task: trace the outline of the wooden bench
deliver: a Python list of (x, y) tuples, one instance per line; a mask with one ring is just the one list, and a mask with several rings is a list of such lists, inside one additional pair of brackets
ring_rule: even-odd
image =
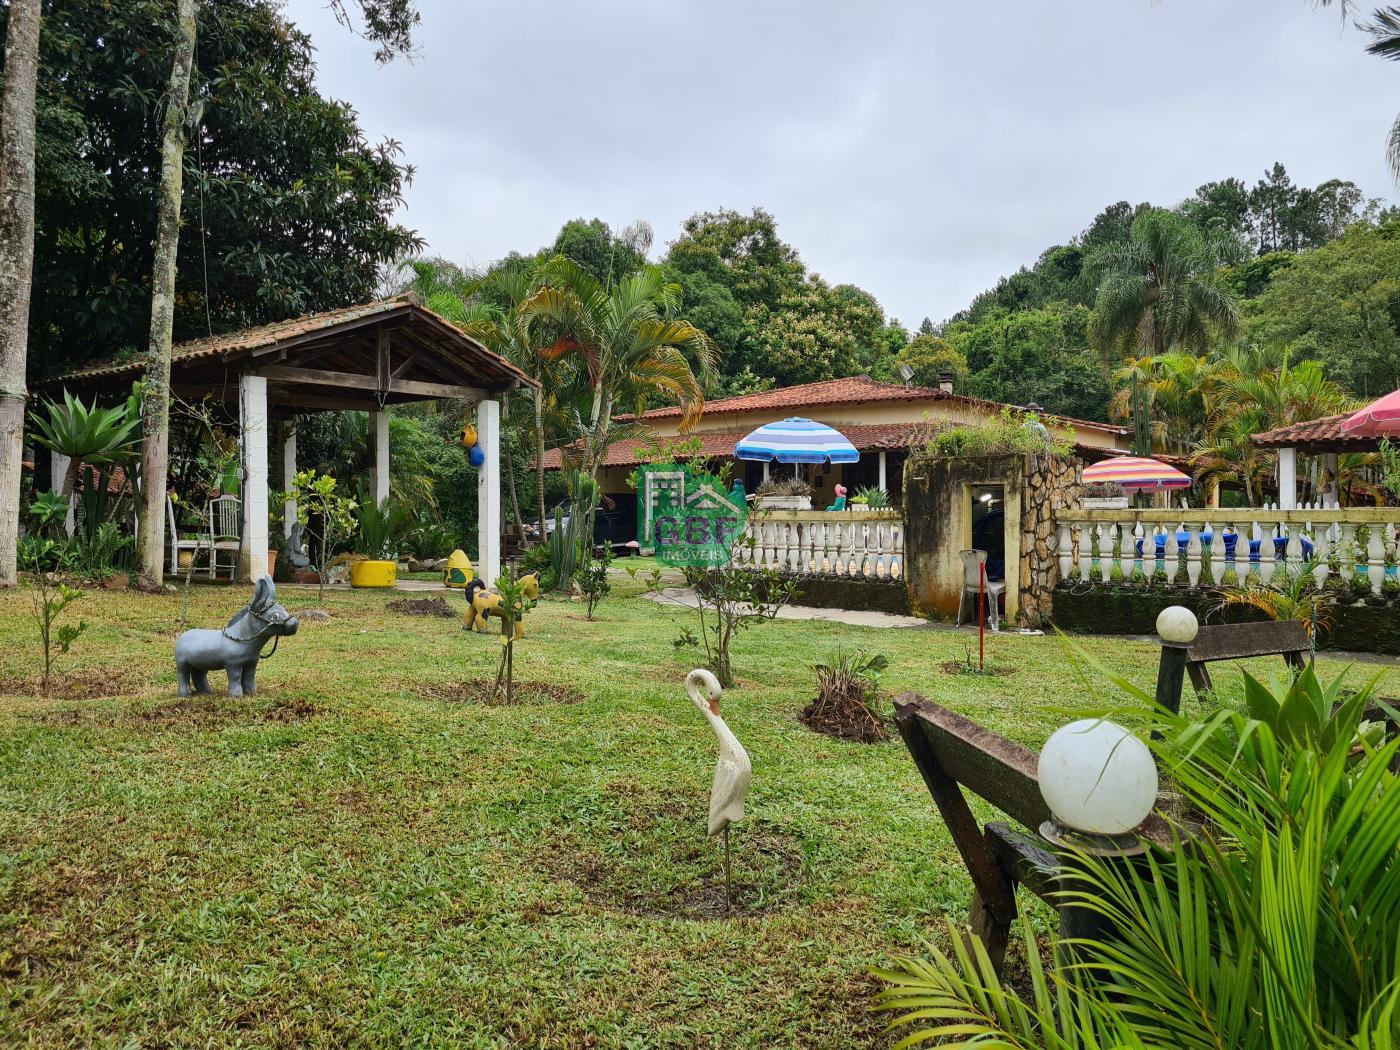
[[(1015, 888), (1020, 885), (1053, 904), (1059, 889), (1059, 861), (1052, 846), (1037, 830), (1051, 815), (1038, 787), (1036, 753), (914, 693), (905, 692), (895, 699), (895, 719), (902, 737), (951, 834), (975, 888), (968, 913), (971, 932), (980, 938), (997, 972), (1001, 970), (1012, 923), (1017, 915)], [(986, 800), (1019, 825), (996, 821), (980, 828), (964, 794), (965, 789)], [(1141, 830), (1145, 837), (1165, 844), (1171, 838), (1165, 822), (1154, 813)]]
[(1214, 690), (1208, 669), (1209, 663), (1265, 656), (1280, 655), (1295, 672), (1304, 667), (1312, 651), (1306, 627), (1301, 621), (1287, 621), (1201, 626), (1195, 639), (1187, 645), (1163, 642), (1155, 696), (1158, 705), (1179, 714), (1184, 680), (1188, 676), (1197, 695)]

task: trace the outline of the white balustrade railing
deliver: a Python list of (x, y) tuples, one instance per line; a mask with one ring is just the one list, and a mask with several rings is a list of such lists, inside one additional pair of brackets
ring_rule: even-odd
[(1334, 506), (1292, 509), (1136, 510), (1062, 510), (1056, 514), (1060, 579), (1110, 584), (1153, 578), (1187, 588), (1243, 584), (1251, 578), (1267, 585), (1309, 571), (1321, 587), (1333, 578), (1361, 594), (1380, 595), (1387, 579), (1400, 588), (1396, 565), (1399, 552), (1400, 508), (1338, 508)]
[(734, 546), (735, 562), (791, 573), (894, 579), (903, 575), (904, 547), (904, 525), (899, 511), (869, 511), (755, 511), (749, 515), (744, 532)]

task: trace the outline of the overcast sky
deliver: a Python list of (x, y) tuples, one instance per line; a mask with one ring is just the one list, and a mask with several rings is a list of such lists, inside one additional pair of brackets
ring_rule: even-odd
[(1000, 277), (1082, 230), (1102, 207), (1120, 199), (1172, 205), (1206, 181), (1235, 175), (1251, 183), (1278, 159), (1298, 184), (1342, 177), (1393, 203), (1397, 194), (1384, 164), (1384, 139), (1400, 106), (1400, 66), (1365, 55), (1363, 36), (1308, 0), (1004, 0), (996, 3), (731, 0), (422, 0), (418, 56), (377, 68), (369, 46), (339, 27), (322, 0), (289, 0), (287, 15), (314, 38), (322, 92), (354, 104), (367, 135), (399, 139), (417, 170), (401, 219), (427, 237), (431, 253), (474, 265), (547, 245), (568, 218), (600, 216), (616, 229), (639, 218), (654, 225), (658, 255), (696, 210), (765, 207), (808, 265), (831, 282), (859, 284), (909, 327), (948, 316)]

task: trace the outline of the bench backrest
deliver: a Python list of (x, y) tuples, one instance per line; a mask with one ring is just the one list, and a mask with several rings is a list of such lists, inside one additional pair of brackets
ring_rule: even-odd
[(967, 718), (913, 693), (904, 693), (895, 699), (896, 720), (927, 781), (929, 775), (916, 748), (916, 741), (923, 740), (927, 748), (926, 755), (932, 758), (943, 775), (990, 803), (1033, 832), (1051, 816), (1036, 781), (1037, 755), (1025, 747), (983, 727)]
[(1306, 627), (1300, 620), (1278, 621), (1202, 626), (1187, 651), (1187, 660), (1191, 663), (1204, 663), (1271, 655), (1281, 655), (1293, 653), (1306, 654), (1311, 649)]

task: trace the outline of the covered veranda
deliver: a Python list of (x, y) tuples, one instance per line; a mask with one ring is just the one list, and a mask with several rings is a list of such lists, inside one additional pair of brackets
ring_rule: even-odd
[[(478, 477), (478, 573), (488, 581), (499, 575), (501, 551), (500, 396), (533, 381), (509, 362), (417, 302), (414, 296), (406, 295), (179, 344), (172, 351), (171, 394), (187, 401), (213, 400), (224, 405), (238, 429), (242, 508), (238, 578), (247, 581), (267, 575), (271, 441), (280, 444), (281, 491), (290, 490), (297, 470), (296, 420), (307, 414), (331, 411), (366, 411), (369, 415), (369, 436), (374, 449), (371, 490), (377, 502), (389, 494), (390, 463), (388, 406), (416, 401), (459, 398), (474, 403), (479, 444), (486, 457)], [(83, 397), (124, 397), (129, 383), (142, 377), (144, 364), (140, 359), (91, 367), (48, 380), (43, 387), (52, 394), (62, 386)], [(283, 526), (289, 530), (297, 508), (289, 503)], [(55, 463), (57, 477), (67, 464)]]
[[(1278, 507), (1283, 511), (1299, 508), (1299, 488), (1300, 466), (1306, 467), (1303, 474), (1310, 498), (1307, 502), (1328, 507), (1338, 506), (1342, 499), (1339, 463), (1340, 455), (1376, 453), (1380, 438), (1342, 430), (1342, 425), (1353, 413), (1347, 412), (1289, 425), (1253, 435), (1250, 440), (1257, 448), (1275, 450), (1277, 454)], [(1310, 463), (1299, 457), (1312, 457)]]

